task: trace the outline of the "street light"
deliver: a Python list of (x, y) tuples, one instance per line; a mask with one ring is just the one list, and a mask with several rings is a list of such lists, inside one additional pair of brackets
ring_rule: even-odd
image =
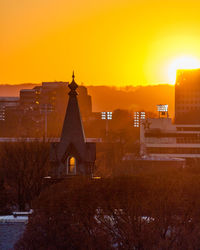
[(105, 112), (101, 112), (101, 118), (102, 120), (106, 120), (106, 137), (108, 134), (108, 121), (111, 120), (112, 120), (112, 112), (108, 111), (110, 112), (105, 111), (107, 112), (103, 111)]

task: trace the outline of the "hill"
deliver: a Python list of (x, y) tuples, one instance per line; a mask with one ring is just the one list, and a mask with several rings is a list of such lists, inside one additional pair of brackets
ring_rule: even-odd
[(119, 88), (103, 86), (88, 86), (88, 91), (92, 98), (93, 107), (93, 111), (97, 111), (118, 109), (123, 109), (144, 110), (154, 112), (156, 112), (156, 104), (169, 104), (169, 113), (171, 117), (174, 115), (174, 86), (165, 84), (165, 85), (142, 86), (138, 87), (133, 87)]

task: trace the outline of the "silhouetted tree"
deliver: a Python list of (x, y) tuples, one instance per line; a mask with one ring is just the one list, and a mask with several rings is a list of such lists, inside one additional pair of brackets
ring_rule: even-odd
[(0, 214), (8, 214), (10, 211), (10, 204), (11, 206), (10, 195), (8, 193), (8, 192), (5, 187), (3, 178), (1, 178), (0, 181)]
[(43, 181), (43, 177), (47, 175), (49, 164), (48, 160), (49, 156), (49, 145), (44, 143), (36, 142), (17, 142), (15, 143), (5, 143), (1, 145), (1, 151), (0, 164), (5, 174), (5, 180), (8, 185), (12, 188), (15, 195), (17, 204), (20, 210), (24, 210), (26, 205), (31, 206), (31, 202), (35, 196), (39, 195), (41, 190)]
[(143, 173), (138, 176), (98, 180), (90, 180), (81, 178), (69, 179), (59, 184), (54, 185), (40, 195), (39, 199), (34, 203), (34, 213), (31, 217), (25, 233), (22, 238), (16, 245), (16, 250), (31, 249), (100, 249), (173, 249), (179, 249), (183, 250), (194, 249), (199, 249), (200, 239), (200, 220), (199, 216), (200, 198), (200, 184), (199, 177), (185, 172), (171, 171), (163, 173), (153, 173), (146, 175)]
[(109, 249), (109, 240), (107, 234), (98, 227), (98, 222), (95, 218), (96, 208), (98, 207), (97, 200), (94, 193), (91, 191), (93, 186), (91, 182), (77, 178), (75, 181), (68, 180), (68, 181), (51, 187), (42, 194), (34, 207), (34, 215), (30, 218), (30, 222), (27, 227), (27, 229), (22, 239), (16, 245), (16, 249), (68, 249)]

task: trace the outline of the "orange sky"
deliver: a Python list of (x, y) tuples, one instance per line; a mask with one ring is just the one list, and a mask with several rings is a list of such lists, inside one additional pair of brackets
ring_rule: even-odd
[(7, 83), (13, 84), (25, 82), (36, 82), (60, 80), (67, 81), (71, 80), (71, 73), (74, 68), (78, 83), (98, 85), (133, 85), (167, 83), (171, 79), (168, 72), (171, 63), (179, 57), (187, 55), (200, 59), (200, 1), (195, 0), (167, 0), (163, 1), (159, 0), (0, 0), (0, 84)]

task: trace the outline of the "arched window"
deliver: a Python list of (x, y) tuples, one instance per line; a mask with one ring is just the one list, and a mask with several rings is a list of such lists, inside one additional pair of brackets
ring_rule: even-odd
[(75, 157), (71, 156), (69, 157), (68, 158), (67, 165), (68, 163), (67, 169), (67, 173), (69, 174), (73, 174), (71, 175), (76, 174), (76, 161)]

